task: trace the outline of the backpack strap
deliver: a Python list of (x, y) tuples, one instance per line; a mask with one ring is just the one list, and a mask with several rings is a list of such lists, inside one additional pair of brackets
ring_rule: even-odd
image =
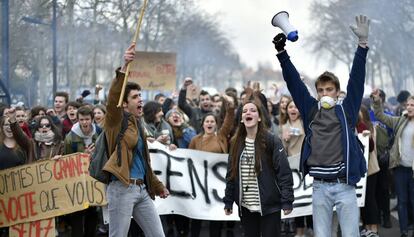
[(122, 140), (126, 130), (128, 127), (128, 112), (127, 114), (124, 110), (122, 118), (121, 129), (116, 139), (117, 155), (117, 165), (120, 167), (122, 165), (122, 161), (121, 156), (122, 156), (121, 152), (122, 150), (120, 142)]

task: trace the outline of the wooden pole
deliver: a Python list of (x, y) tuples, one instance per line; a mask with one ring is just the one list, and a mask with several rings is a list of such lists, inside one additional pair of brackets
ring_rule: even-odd
[[(133, 38), (132, 43), (136, 45), (140, 30), (143, 18), (147, 4), (147, 0), (144, 0), (143, 7), (142, 5), (141, 11), (135, 33)], [(129, 72), (130, 68), (130, 63), (128, 63), (125, 74), (124, 82), (123, 83), (120, 96), (117, 107), (121, 107), (122, 105), (123, 99), (125, 92), (126, 85), (128, 81)]]

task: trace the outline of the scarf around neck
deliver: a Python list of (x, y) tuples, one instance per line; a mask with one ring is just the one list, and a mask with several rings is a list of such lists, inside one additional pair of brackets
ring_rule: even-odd
[(50, 130), (46, 133), (42, 133), (38, 131), (35, 132), (35, 141), (39, 142), (43, 142), (47, 144), (52, 144), (55, 137), (54, 131)]

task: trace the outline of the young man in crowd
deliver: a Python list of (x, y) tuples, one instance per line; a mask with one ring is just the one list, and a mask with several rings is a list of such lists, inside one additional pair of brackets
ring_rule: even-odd
[(66, 114), (65, 107), (66, 109), (66, 104), (68, 103), (69, 99), (69, 94), (66, 92), (56, 92), (54, 100), (54, 112), (57, 117), (62, 121), (63, 121), (64, 117)]
[[(142, 116), (143, 102), (141, 96), (141, 87), (137, 84), (132, 82), (128, 82), (125, 89), (125, 93), (122, 99), (122, 107), (117, 107), (125, 77), (125, 72), (127, 65), (135, 58), (135, 46), (133, 43), (127, 50), (124, 55), (125, 63), (121, 70), (117, 70), (115, 79), (113, 80), (109, 91), (106, 117), (104, 125), (104, 131), (107, 139), (108, 149), (110, 157), (103, 169), (111, 174), (107, 190), (107, 194), (109, 217), (109, 237), (127, 237), (131, 219), (131, 215), (136, 221), (146, 236), (162, 237), (164, 234), (160, 218), (152, 201), (157, 195), (165, 199), (170, 193), (159, 180), (152, 170), (150, 160), (149, 153), (147, 145), (140, 122), (140, 117)], [(122, 138), (117, 137), (125, 120), (127, 124), (127, 127)]]
[(212, 101), (210, 96), (208, 92), (203, 90), (200, 92), (199, 99), (199, 107), (193, 107), (188, 104), (186, 99), (187, 93), (187, 87), (191, 85), (193, 82), (191, 78), (187, 77), (179, 93), (178, 103), (178, 107), (189, 117), (190, 121), (190, 125), (195, 129), (197, 133), (201, 132), (201, 122), (203, 117), (208, 113), (212, 112)]
[[(78, 152), (83, 152), (91, 154), (95, 151), (95, 145), (94, 145), (98, 135), (97, 135), (95, 126), (93, 123), (93, 111), (87, 106), (82, 106), (77, 111), (77, 116), (78, 122), (74, 124), (70, 132), (66, 136), (65, 141), (64, 154), (70, 154)], [(69, 214), (68, 215), (69, 223), (72, 229), (71, 234), (72, 237), (82, 237), (95, 236), (98, 218), (97, 217), (98, 214), (95, 207), (89, 207), (87, 209)]]
[(80, 103), (74, 101), (70, 101), (72, 102), (67, 103), (65, 109), (66, 115), (62, 118), (64, 118), (62, 122), (62, 134), (64, 138), (70, 131), (71, 131), (72, 127), (78, 120), (77, 112), (81, 105)]
[(280, 62), (284, 79), (303, 120), (306, 135), (301, 156), (300, 168), (304, 175), (308, 174), (314, 178), (312, 199), (314, 227), (314, 235), (320, 237), (327, 237), (331, 235), (333, 209), (335, 205), (343, 237), (352, 237), (359, 236), (359, 208), (358, 208), (355, 188), (356, 184), (366, 172), (366, 163), (361, 149), (354, 133), (364, 89), (366, 56), (368, 51), (367, 42), (368, 38), (369, 20), (364, 16), (356, 17), (357, 25), (351, 28), (359, 40), (353, 63), (347, 88), (347, 96), (343, 101), (337, 99), (340, 93), (340, 84), (338, 79), (332, 72), (325, 72), (317, 78), (315, 83), (318, 99), (313, 98), (306, 87), (284, 48), (286, 40), (285, 34), (278, 34), (273, 41), (278, 52), (277, 56)]

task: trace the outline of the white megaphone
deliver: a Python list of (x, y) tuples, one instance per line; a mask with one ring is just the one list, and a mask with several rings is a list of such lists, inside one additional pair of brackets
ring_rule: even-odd
[(289, 20), (289, 16), (288, 12), (284, 11), (280, 11), (282, 12), (278, 12), (272, 19), (272, 25), (276, 27), (279, 27), (284, 32), (287, 37), (287, 39), (293, 42), (297, 40), (298, 38), (298, 31), (290, 24)]

